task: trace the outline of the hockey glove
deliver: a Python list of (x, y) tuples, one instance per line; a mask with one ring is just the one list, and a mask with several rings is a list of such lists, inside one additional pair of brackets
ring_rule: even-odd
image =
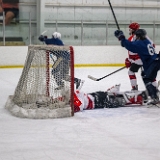
[(131, 65), (131, 63), (127, 57), (125, 60), (125, 64), (126, 68), (129, 68)]
[(40, 35), (38, 39), (41, 41), (43, 41), (47, 39), (47, 36)]
[(119, 40), (120, 41), (124, 39), (125, 39), (125, 35), (124, 37), (123, 31), (119, 30), (117, 30), (114, 32), (115, 38), (116, 36)]
[(40, 35), (38, 39), (41, 41), (44, 41), (44, 36), (42, 35)]

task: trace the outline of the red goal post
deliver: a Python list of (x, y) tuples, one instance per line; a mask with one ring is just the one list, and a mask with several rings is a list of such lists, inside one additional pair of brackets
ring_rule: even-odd
[(5, 106), (12, 114), (19, 117), (40, 119), (43, 118), (59, 118), (73, 116), (74, 114), (73, 100), (74, 88), (74, 51), (72, 46), (37, 45), (28, 46), (28, 51), (26, 59), (22, 73), (14, 93), (14, 95), (9, 96)]

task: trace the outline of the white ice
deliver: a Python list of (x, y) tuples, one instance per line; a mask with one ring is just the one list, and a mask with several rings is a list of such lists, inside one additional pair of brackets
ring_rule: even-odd
[[(113, 109), (106, 109), (88, 110), (76, 113), (74, 117), (58, 119), (42, 119), (44, 120), (26, 119), (18, 118), (11, 115), (4, 107), (5, 104), (9, 95), (13, 95), (17, 83), (23, 69), (0, 69), (0, 127), (0, 160), (160, 160), (160, 109), (155, 107), (151, 108), (141, 107), (125, 107)], [(120, 68), (117, 67), (103, 67), (101, 68), (81, 68), (75, 69), (75, 76), (85, 80), (82, 90), (87, 93), (102, 90), (106, 90), (116, 84), (121, 84), (121, 91), (126, 91), (131, 89), (127, 73), (127, 69), (118, 72), (100, 81), (93, 81), (87, 78), (87, 75), (91, 75), (100, 78)], [(140, 73), (137, 73), (137, 75), (139, 90), (145, 89), (141, 79)], [(160, 80), (160, 75), (159, 73), (157, 80)]]

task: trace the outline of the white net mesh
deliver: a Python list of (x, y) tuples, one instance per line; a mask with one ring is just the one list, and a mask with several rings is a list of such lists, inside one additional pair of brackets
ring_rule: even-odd
[(70, 47), (66, 46), (29, 46), (26, 60), (21, 77), (20, 78), (14, 94), (13, 96), (9, 96), (8, 100), (6, 104), (6, 108), (10, 110), (12, 114), (20, 117), (33, 118), (51, 118), (66, 117), (71, 116), (73, 112), (72, 109), (72, 85), (73, 69), (71, 67), (73, 63), (71, 56), (74, 56), (71, 53)]

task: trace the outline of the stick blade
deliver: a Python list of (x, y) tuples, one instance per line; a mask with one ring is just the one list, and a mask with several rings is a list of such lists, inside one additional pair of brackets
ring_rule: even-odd
[(97, 81), (97, 78), (94, 77), (90, 75), (88, 75), (88, 78), (92, 80)]

